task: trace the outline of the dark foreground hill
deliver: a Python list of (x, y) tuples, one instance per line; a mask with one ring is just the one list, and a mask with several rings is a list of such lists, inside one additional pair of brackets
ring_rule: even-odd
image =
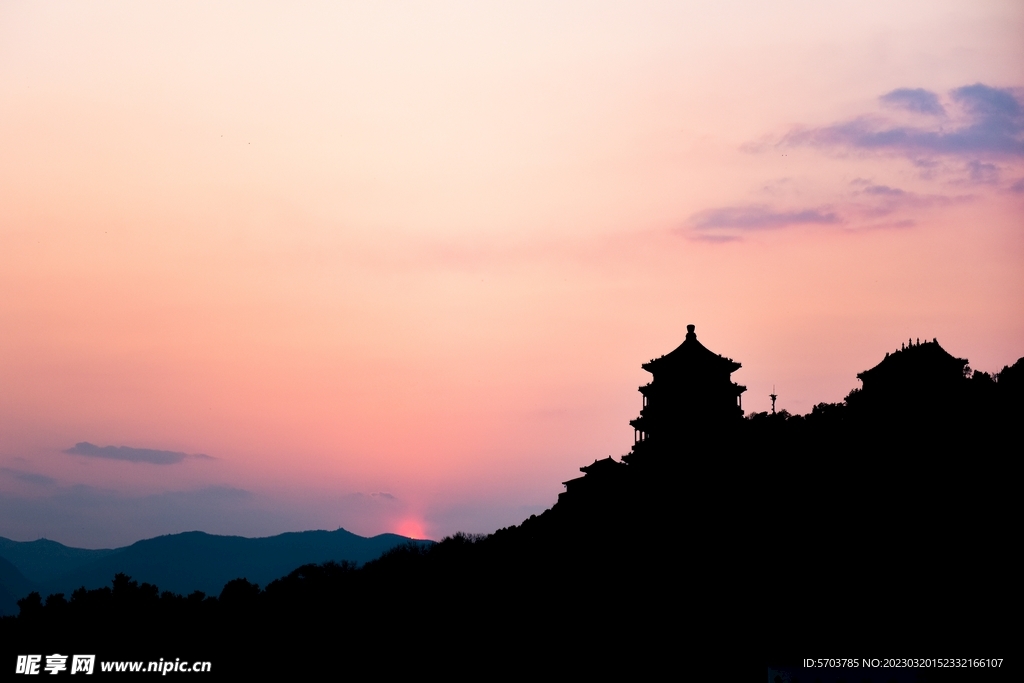
[[(124, 573), (172, 592), (186, 594), (196, 591), (217, 595), (229, 580), (241, 577), (258, 584), (265, 584), (301, 565), (334, 561), (361, 564), (378, 557), (387, 550), (412, 540), (389, 533), (367, 538), (339, 529), (335, 531), (307, 531), (262, 538), (250, 538), (212, 535), (196, 531), (143, 540), (129, 546), (112, 550), (87, 550), (67, 547), (55, 542), (45, 540), (23, 543), (0, 539), (0, 556), (5, 558), (24, 575), (22, 584), (6, 585), (8, 592), (20, 599), (33, 588), (44, 595), (62, 593), (69, 596), (78, 588), (94, 589), (110, 585), (111, 577), (118, 573)], [(12, 602), (6, 614), (17, 613)]]
[[(691, 327), (683, 346), (645, 365), (655, 378), (646, 386), (634, 449), (620, 460), (605, 458), (585, 467), (550, 510), (486, 537), (456, 536), (430, 546), (401, 545), (359, 568), (346, 563), (307, 564), (261, 588), (242, 578), (228, 582), (217, 597), (176, 595), (119, 575), (110, 588), (20, 601), (19, 617), (0, 620), (0, 637), (21, 652), (94, 651), (109, 659), (212, 661), (217, 673), (266, 672), (292, 678), (318, 672), (502, 677), (529, 676), (671, 677), (686, 681), (764, 680), (767, 668), (781, 681), (864, 681), (1019, 680), (1015, 624), (1020, 566), (1017, 553), (1023, 359), (994, 376), (972, 372), (932, 342), (902, 348), (859, 377), (864, 385), (838, 404), (820, 404), (807, 416), (762, 413), (743, 418), (731, 374), (739, 365), (700, 346)], [(802, 660), (820, 657), (897, 663), (846, 671), (805, 669)], [(973, 668), (947, 668), (936, 662), (966, 662)]]

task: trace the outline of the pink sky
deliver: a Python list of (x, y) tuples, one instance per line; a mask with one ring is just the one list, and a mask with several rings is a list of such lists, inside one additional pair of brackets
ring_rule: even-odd
[[(42, 536), (80, 546), (114, 545), (188, 529), (253, 535), (342, 526), (362, 535), (396, 531), (436, 538), (459, 530), (488, 532), (551, 506), (565, 481), (592, 459), (629, 451), (645, 361), (674, 349), (692, 322), (705, 346), (739, 361), (746, 410), (766, 410), (773, 384), (781, 407), (801, 414), (820, 401), (837, 401), (858, 384), (855, 377), (909, 337), (932, 338), (979, 370), (997, 371), (1024, 354), (1024, 10), (1020, 2), (860, 2), (843, 3), (289, 3), (3, 3), (0, 18), (0, 535), (25, 541)], [(78, 442), (206, 455), (163, 464), (64, 453)]]

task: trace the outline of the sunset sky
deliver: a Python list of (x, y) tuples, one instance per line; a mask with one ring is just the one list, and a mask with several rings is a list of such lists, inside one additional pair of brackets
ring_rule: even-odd
[(865, 370), (909, 338), (933, 339), (977, 369), (995, 372), (1024, 354), (1024, 2), (526, 2), (241, 2), (0, 2), (0, 536), (103, 548), (190, 529), (251, 536), (339, 526), (364, 536), (389, 531), (436, 539), (456, 531), (489, 532), (550, 507), (581, 465), (628, 452), (647, 374), (639, 365), (677, 347), (691, 322), (704, 345), (739, 362), (746, 411), (767, 410), (773, 385), (781, 408), (804, 414), (817, 402), (842, 400)]

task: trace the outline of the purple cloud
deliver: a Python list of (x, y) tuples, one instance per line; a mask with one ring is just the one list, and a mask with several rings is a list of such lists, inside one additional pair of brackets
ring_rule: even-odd
[(1010, 90), (993, 88), (980, 83), (969, 86), (963, 86), (952, 91), (951, 95), (954, 100), (964, 103), (970, 110), (978, 115), (990, 118), (1001, 118), (1009, 120), (1016, 120), (1016, 125), (1019, 126), (1022, 113), (1022, 106)]
[[(924, 154), (976, 156), (982, 155), (1024, 156), (1024, 107), (1010, 89), (998, 89), (980, 83), (951, 90), (950, 98), (963, 108), (967, 120), (963, 125), (947, 129), (948, 120), (937, 121), (932, 127), (896, 126), (874, 117), (863, 117), (821, 128), (795, 130), (784, 137), (781, 143), (789, 145), (808, 145), (824, 147), (843, 147), (867, 150), (890, 151), (912, 156)], [(927, 90), (898, 89), (881, 97), (884, 102), (915, 111), (924, 111), (938, 104), (937, 97), (932, 105)]]
[(918, 210), (968, 201), (974, 198), (970, 195), (951, 196), (931, 194), (920, 194), (885, 185), (870, 184), (854, 192), (846, 212), (857, 218), (874, 219), (909, 210)]
[(753, 231), (779, 228), (803, 224), (835, 224), (841, 222), (839, 216), (833, 212), (821, 208), (792, 210), (777, 210), (765, 205), (746, 205), (716, 208), (700, 212), (690, 217), (689, 222), (693, 228), (705, 231), (727, 229), (746, 231)]
[(908, 194), (903, 190), (883, 185), (869, 185), (862, 190), (863, 193), (871, 195), (886, 197), (902, 197)]
[(0, 471), (14, 478), (27, 483), (39, 486), (52, 486), (56, 484), (56, 480), (48, 476), (36, 473), (26, 472), (5, 467), (0, 467)]
[(133, 462), (142, 462), (161, 465), (176, 464), (189, 457), (205, 459), (213, 459), (205, 454), (190, 455), (182, 452), (137, 448), (123, 446), (119, 447), (111, 446), (100, 447), (87, 442), (80, 442), (73, 447), (62, 451), (65, 453)]
[(928, 209), (971, 200), (971, 195), (946, 196), (942, 195), (924, 195), (858, 178), (851, 183), (857, 188), (842, 198), (841, 211), (826, 207), (801, 208), (785, 210), (762, 204), (751, 204), (714, 208), (694, 214), (687, 220), (691, 239), (710, 242), (725, 242), (739, 240), (744, 233), (785, 228), (801, 225), (817, 225), (822, 226), (841, 225), (848, 229), (852, 226), (865, 229), (904, 228), (917, 224), (913, 218), (900, 218), (904, 212)]
[(978, 160), (973, 160), (967, 164), (967, 168), (971, 181), (977, 183), (987, 183), (991, 184), (998, 182), (999, 172), (998, 167), (994, 164), (982, 162)]
[(946, 113), (936, 94), (924, 89), (899, 88), (884, 95), (879, 98), (883, 104), (896, 108), (904, 109), (912, 112), (933, 115), (942, 115)]

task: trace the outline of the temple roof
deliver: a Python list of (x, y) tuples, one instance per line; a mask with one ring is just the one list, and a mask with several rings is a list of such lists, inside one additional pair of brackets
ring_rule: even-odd
[(731, 373), (739, 369), (741, 364), (711, 351), (702, 345), (696, 338), (694, 325), (690, 324), (687, 328), (687, 333), (684, 342), (671, 352), (642, 365), (643, 369), (652, 373), (656, 370), (669, 369), (689, 369), (700, 368)]
[(616, 469), (622, 465), (609, 456), (601, 460), (596, 459), (591, 465), (584, 466), (580, 468), (580, 471), (589, 474), (597, 472), (603, 472)]
[(932, 381), (955, 381), (963, 378), (964, 369), (969, 360), (955, 357), (945, 351), (934, 339), (930, 341), (912, 343), (886, 356), (879, 364), (872, 368), (857, 374), (857, 378), (866, 384), (870, 383), (913, 382), (926, 378)]

